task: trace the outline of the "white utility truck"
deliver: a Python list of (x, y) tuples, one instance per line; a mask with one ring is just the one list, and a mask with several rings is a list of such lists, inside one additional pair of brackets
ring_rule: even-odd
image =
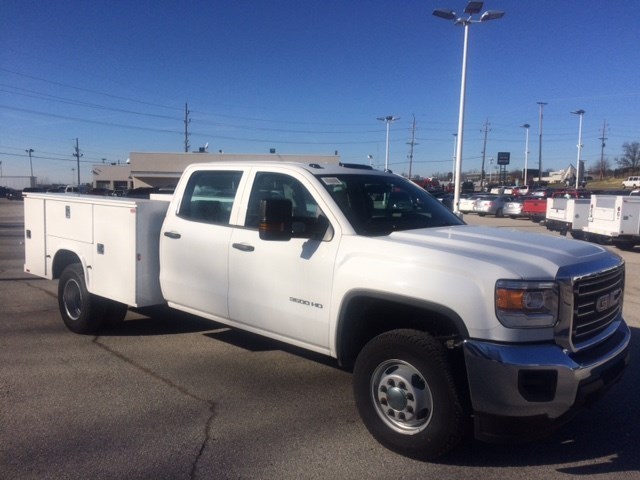
[(77, 333), (97, 333), (104, 324), (121, 322), (128, 307), (161, 304), (336, 358), (339, 365), (353, 370), (354, 399), (363, 422), (378, 442), (407, 456), (433, 460), (456, 446), (472, 423), (477, 438), (487, 441), (534, 438), (548, 433), (618, 380), (628, 362), (630, 331), (622, 317), (625, 270), (623, 259), (603, 247), (566, 238), (466, 225), (424, 190), (396, 174), (332, 165), (235, 162), (191, 165), (184, 172), (170, 201), (111, 199), (79, 195), (29, 194), (25, 200), (26, 271), (58, 282), (59, 309), (67, 327)]
[(555, 197), (547, 199), (547, 207), (545, 225), (548, 230), (558, 232), (565, 236), (569, 233), (575, 238), (582, 239), (583, 235), (582, 231), (587, 224), (590, 203), (590, 199), (586, 198), (576, 198)]
[(592, 195), (590, 200), (587, 225), (583, 228), (583, 238), (605, 244), (612, 244), (622, 249), (631, 249), (636, 245), (640, 245), (640, 197), (636, 196), (606, 195)]

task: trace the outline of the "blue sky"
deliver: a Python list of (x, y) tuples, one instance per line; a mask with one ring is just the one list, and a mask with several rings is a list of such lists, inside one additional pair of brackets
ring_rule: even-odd
[[(82, 181), (88, 181), (91, 163), (125, 161), (131, 151), (184, 151), (184, 109), (188, 103), (191, 151), (208, 143), (210, 151), (234, 153), (268, 153), (271, 147), (283, 154), (338, 154), (346, 162), (383, 164), (385, 155), (385, 124), (375, 118), (388, 115), (401, 117), (391, 125), (389, 164), (394, 171), (407, 172), (412, 120), (416, 120), (413, 173), (427, 176), (451, 171), (454, 135), (457, 129), (464, 28), (431, 15), (434, 7), (463, 11), (466, 0), (334, 0), (300, 1), (268, 0), (149, 1), (3, 0), (0, 12), (0, 158), (3, 175), (29, 175), (28, 149), (33, 149), (33, 174), (50, 182), (71, 182), (76, 137), (82, 153)], [(640, 25), (637, 20), (637, 1), (553, 0), (486, 0), (483, 10), (504, 10), (504, 18), (470, 27), (463, 171), (480, 170), (485, 122), (489, 122), (486, 153), (487, 164), (498, 152), (511, 151), (511, 168), (524, 167), (525, 123), (530, 124), (529, 167), (538, 167), (538, 101), (548, 102), (544, 109), (542, 168), (560, 169), (576, 162), (579, 118), (569, 112), (585, 109), (582, 157), (590, 168), (600, 159), (604, 122), (605, 156), (613, 165), (625, 142), (640, 141)]]

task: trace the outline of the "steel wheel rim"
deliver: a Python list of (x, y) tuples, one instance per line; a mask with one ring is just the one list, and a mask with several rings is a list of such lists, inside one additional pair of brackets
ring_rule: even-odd
[(63, 303), (67, 315), (71, 320), (76, 321), (80, 318), (82, 311), (82, 302), (83, 304), (82, 292), (79, 283), (75, 280), (71, 279), (65, 284), (63, 292)]
[(433, 396), (427, 382), (419, 370), (409, 363), (402, 360), (395, 359), (382, 362), (375, 370), (371, 378), (371, 398), (377, 414), (390, 428), (399, 433), (411, 435), (419, 433), (427, 427), (433, 417)]

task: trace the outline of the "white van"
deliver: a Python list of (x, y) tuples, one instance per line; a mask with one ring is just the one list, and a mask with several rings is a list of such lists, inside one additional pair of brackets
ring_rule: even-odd
[(640, 188), (640, 176), (629, 176), (628, 179), (622, 182), (622, 187), (625, 188)]

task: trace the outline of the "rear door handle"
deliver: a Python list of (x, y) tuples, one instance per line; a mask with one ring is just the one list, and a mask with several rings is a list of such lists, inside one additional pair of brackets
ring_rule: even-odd
[(181, 235), (179, 234), (180, 233), (167, 231), (168, 232), (164, 232), (164, 236), (165, 236), (172, 239), (177, 239), (181, 238)]
[(255, 247), (251, 245), (239, 243), (234, 243), (233, 242), (232, 247), (241, 251), (249, 252), (253, 252), (255, 249)]

